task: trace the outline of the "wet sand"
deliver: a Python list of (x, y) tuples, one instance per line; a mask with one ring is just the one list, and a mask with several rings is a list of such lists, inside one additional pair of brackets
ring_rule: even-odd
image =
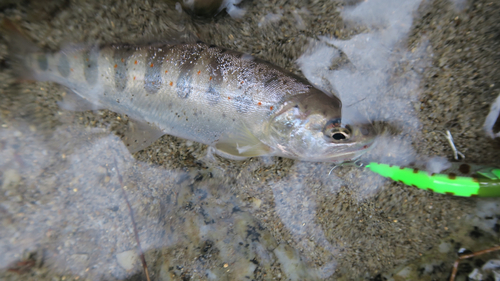
[[(118, 177), (122, 176), (150, 273), (153, 280), (386, 280), (443, 280), (448, 278), (459, 248), (475, 251), (493, 246), (498, 238), (498, 200), (451, 197), (413, 188), (381, 178), (365, 170), (350, 166), (337, 168), (329, 174), (333, 164), (303, 162), (279, 158), (238, 161), (207, 157), (207, 146), (166, 135), (143, 151), (131, 156), (113, 131), (120, 132), (128, 118), (108, 111), (75, 113), (58, 109), (57, 103), (67, 90), (53, 83), (16, 82), (8, 65), (5, 39), (0, 39), (0, 174), (0, 280), (146, 280), (138, 258), (131, 219)], [(211, 19), (194, 19), (166, 1), (56, 1), (16, 3), (9, 1), (0, 4), (1, 16), (15, 21), (37, 46), (56, 51), (74, 44), (159, 41), (174, 30), (195, 35), (205, 42), (255, 55), (311, 79), (322, 76), (332, 83), (347, 109), (350, 104), (374, 120), (390, 123), (396, 128), (394, 134), (385, 134), (374, 149), (363, 158), (397, 164), (433, 156), (452, 157), (451, 149), (440, 131), (450, 130), (459, 149), (470, 163), (489, 163), (499, 165), (499, 142), (488, 138), (481, 128), (491, 105), (500, 92), (498, 63), (499, 56), (500, 4), (495, 2), (405, 1), (408, 5), (397, 10), (387, 0), (366, 14), (346, 4), (328, 1), (249, 1), (240, 5), (248, 11), (242, 19), (233, 19), (223, 14)], [(300, 57), (311, 62), (318, 51), (334, 52), (343, 53), (329, 63), (295, 64)], [(494, 253), (460, 266), (459, 280), (488, 260), (500, 256)], [(410, 15), (401, 18), (396, 11)], [(328, 87), (320, 79), (318, 86)]]

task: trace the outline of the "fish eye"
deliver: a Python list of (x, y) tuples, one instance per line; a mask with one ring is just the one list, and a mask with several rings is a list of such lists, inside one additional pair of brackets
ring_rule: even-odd
[(349, 128), (334, 127), (326, 130), (324, 133), (326, 137), (335, 141), (341, 141), (350, 139), (351, 135), (351, 132)]
[(342, 140), (348, 138), (348, 135), (343, 132), (336, 132), (338, 133), (333, 133), (331, 137), (336, 140)]
[(335, 130), (336, 129), (330, 131), (329, 137), (335, 140), (346, 140), (350, 138), (350, 132), (342, 128), (339, 129)]

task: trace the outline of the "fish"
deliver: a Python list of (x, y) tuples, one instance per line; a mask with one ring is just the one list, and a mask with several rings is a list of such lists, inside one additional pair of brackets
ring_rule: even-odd
[(340, 163), (358, 158), (372, 146), (377, 134), (370, 122), (349, 123), (342, 119), (342, 103), (337, 96), (328, 94), (310, 84), (307, 80), (284, 69), (254, 56), (201, 42), (140, 44), (136, 45), (122, 44), (66, 48), (56, 52), (44, 52), (39, 49), (22, 34), (13, 23), (4, 20), (2, 25), (9, 42), (10, 64), (14, 72), (19, 74), (23, 80), (48, 81), (67, 87), (68, 93), (59, 104), (63, 109), (80, 111), (106, 109), (129, 117), (129, 127), (122, 138), (132, 154), (145, 148), (163, 135), (167, 134), (208, 145), (218, 154), (229, 159), (240, 160), (250, 157), (277, 156), (305, 161)]

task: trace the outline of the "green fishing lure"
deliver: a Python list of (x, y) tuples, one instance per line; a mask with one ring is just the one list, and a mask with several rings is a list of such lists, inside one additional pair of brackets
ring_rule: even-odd
[(430, 174), (426, 171), (411, 167), (404, 167), (373, 162), (371, 162), (365, 167), (380, 175), (402, 183), (422, 189), (444, 194), (466, 197), (500, 197), (500, 169), (495, 167), (462, 163), (452, 163), (450, 168), (445, 170), (440, 173)]

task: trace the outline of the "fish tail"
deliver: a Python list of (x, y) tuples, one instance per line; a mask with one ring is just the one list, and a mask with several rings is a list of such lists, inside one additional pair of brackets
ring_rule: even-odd
[(8, 53), (7, 61), (18, 81), (29, 80), (37, 80), (33, 71), (29, 64), (30, 59), (34, 53), (40, 52), (40, 49), (22, 33), (14, 23), (8, 19), (4, 19), (0, 24), (0, 28), (1, 32), (5, 37), (7, 39)]

